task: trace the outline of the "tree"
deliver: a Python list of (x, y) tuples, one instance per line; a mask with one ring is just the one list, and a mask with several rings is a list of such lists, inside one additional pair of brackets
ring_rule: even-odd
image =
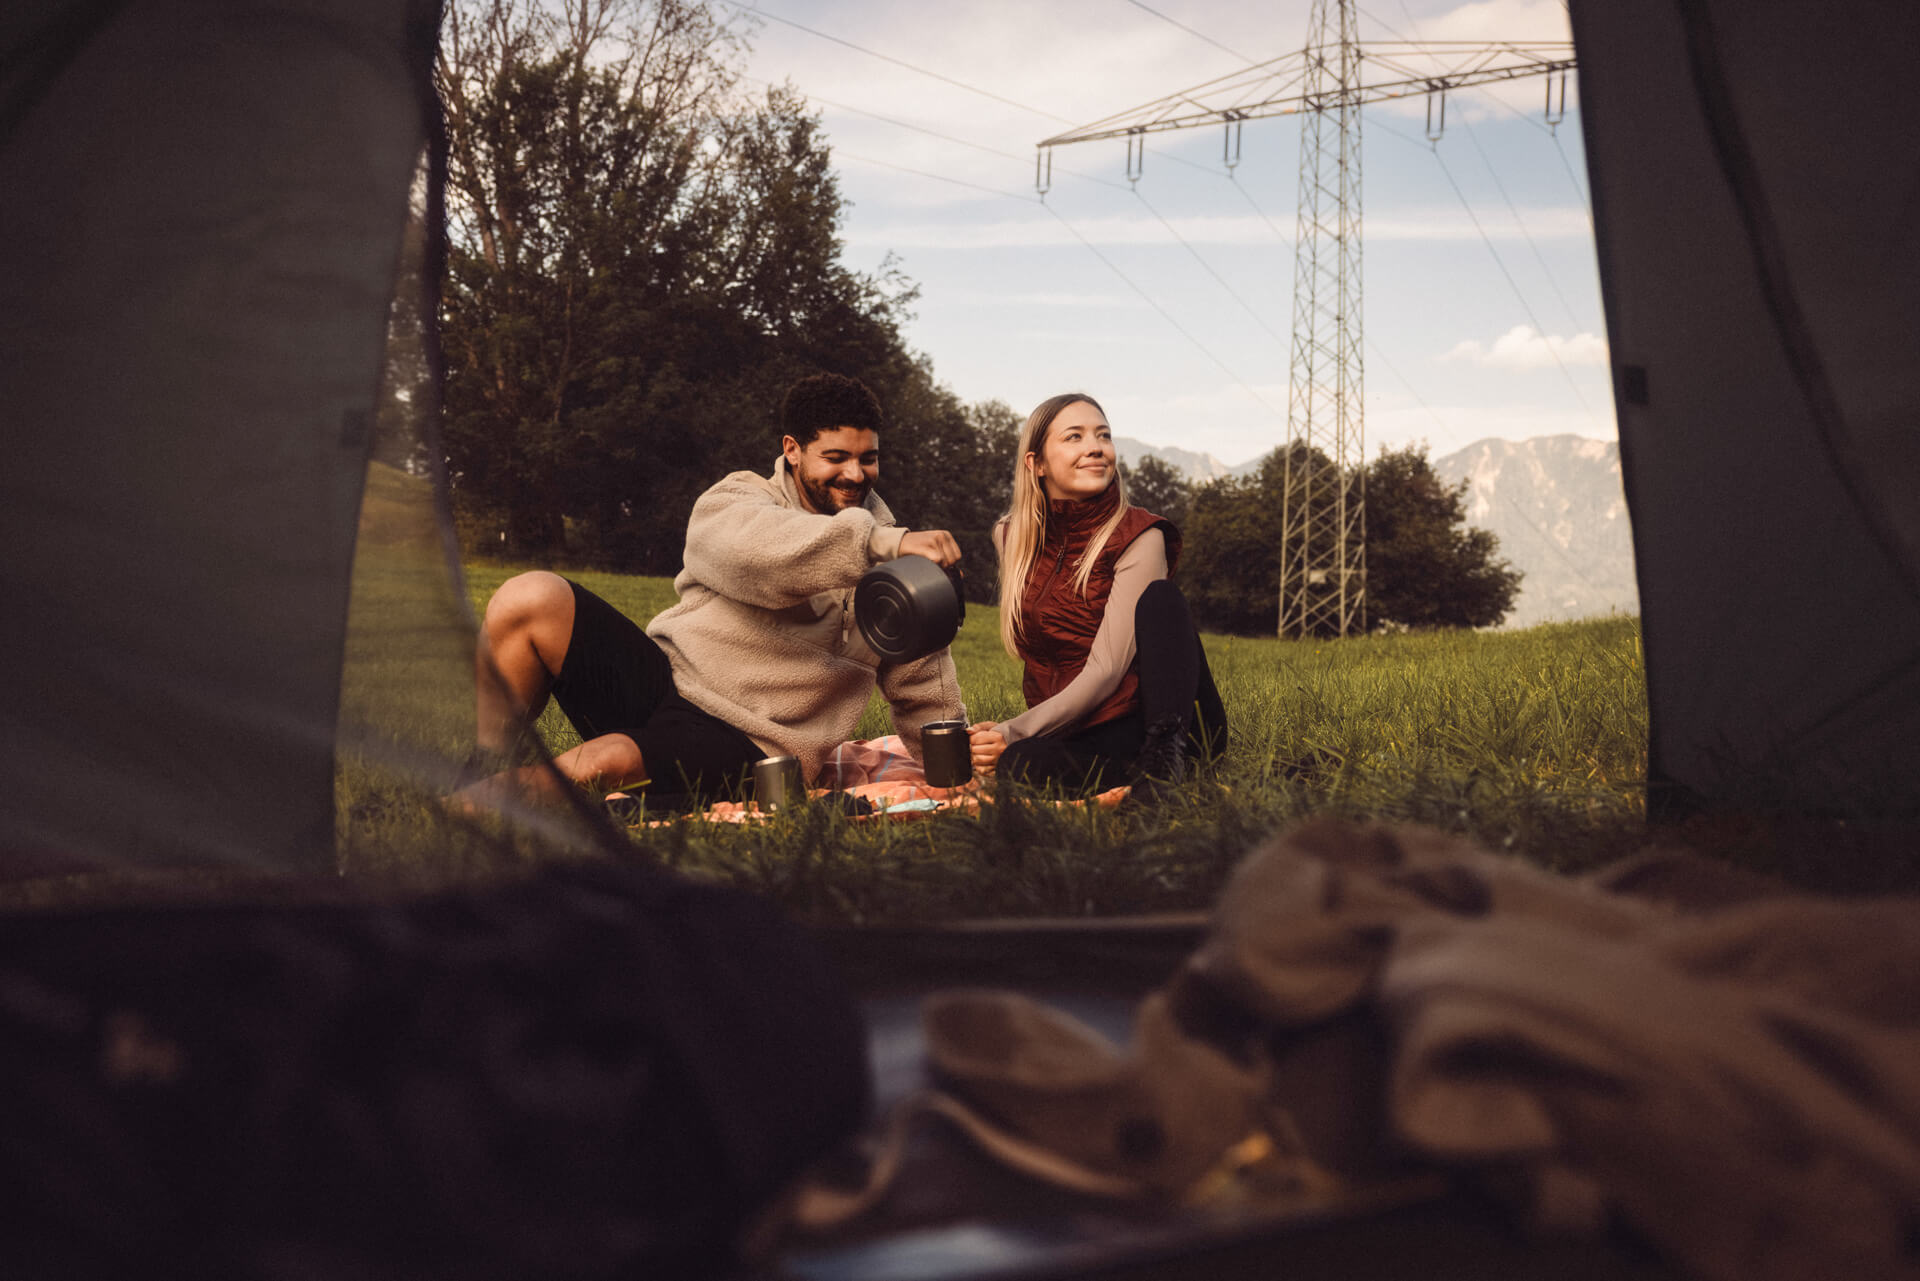
[(965, 405), (962, 412), (972, 447), (967, 465), (947, 478), (956, 501), (950, 511), (950, 528), (962, 547), (968, 599), (983, 603), (998, 601), (998, 558), (992, 543), (992, 527), (1008, 509), (1020, 427), (1024, 417), (1003, 401), (995, 399)]
[[(715, 168), (699, 146), (725, 85), (722, 30), (701, 9), (671, 0), (643, 8), (607, 0), (570, 0), (558, 12), (516, 0), (453, 4), (446, 15), (436, 77), (447, 115), (449, 243), (443, 329), (447, 362), (446, 437), (457, 498), (497, 509), (513, 552), (543, 554), (562, 548), (570, 495), (596, 462), (576, 413), (591, 402), (604, 361), (614, 358), (620, 319), (673, 288), (688, 266), (690, 183), (712, 187)], [(644, 271), (654, 287), (635, 295), (634, 276)]]
[(422, 285), (428, 239), (424, 212), (417, 200), (410, 211), (403, 235), (399, 260), (395, 273), (395, 291), (389, 305), (384, 361), (376, 412), (372, 457), (379, 463), (420, 474), (431, 461), (430, 433), (422, 430), (425, 411), (434, 404), (433, 369), (423, 340), (430, 309), (425, 304), (431, 292)]
[(1128, 501), (1170, 520), (1183, 531), (1194, 490), (1182, 471), (1154, 455), (1147, 455), (1126, 470)]
[(1194, 490), (1183, 532), (1186, 540), (1180, 579), (1198, 622), (1206, 629), (1245, 635), (1272, 635), (1277, 632), (1286, 468), (1290, 455), (1296, 465), (1328, 470), (1334, 464), (1320, 451), (1298, 441), (1269, 453), (1250, 476), (1214, 480)]
[[(672, 574), (679, 566), (686, 516), (697, 494), (730, 469), (765, 469), (778, 449), (778, 398), (796, 377), (825, 368), (865, 379), (890, 407), (933, 386), (897, 334), (914, 289), (897, 271), (858, 275), (839, 263), (842, 204), (817, 116), (794, 91), (776, 87), (754, 102), (735, 96), (731, 60), (741, 36), (700, 0), (458, 0), (448, 10), (437, 76), (447, 111), (449, 242), (442, 322), (446, 357), (445, 436), (457, 507), (469, 529), (479, 520), (504, 533), (510, 554)], [(966, 431), (957, 403), (935, 415)]]
[(1449, 487), (1433, 472), (1424, 444), (1381, 453), (1366, 469), (1368, 617), (1377, 623), (1390, 621), (1412, 627), (1479, 627), (1497, 624), (1510, 610), (1523, 576), (1498, 556), (1498, 538), (1486, 531), (1466, 526), (1466, 480)]
[[(1486, 531), (1465, 527), (1465, 482), (1450, 488), (1437, 479), (1423, 445), (1382, 453), (1364, 472), (1367, 531), (1367, 617), (1372, 624), (1392, 623), (1413, 627), (1469, 627), (1494, 625), (1504, 617), (1518, 591), (1521, 575), (1497, 557), (1498, 541)], [(1214, 481), (1195, 490), (1188, 518), (1181, 581), (1199, 623), (1208, 629), (1248, 635), (1272, 634), (1276, 631), (1285, 479), (1290, 450), (1294, 467), (1326, 472), (1335, 466), (1325, 455), (1297, 441), (1266, 456), (1252, 477)], [(1357, 488), (1363, 477), (1349, 474), (1336, 482)]]

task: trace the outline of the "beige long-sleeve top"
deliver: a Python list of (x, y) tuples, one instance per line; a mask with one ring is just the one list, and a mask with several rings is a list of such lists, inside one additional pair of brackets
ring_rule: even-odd
[(679, 602), (656, 616), (645, 630), (669, 656), (677, 688), (689, 702), (741, 729), (770, 754), (794, 754), (811, 779), (833, 747), (853, 736), (876, 682), (890, 706), (893, 726), (916, 756), (923, 723), (961, 715), (957, 676), (948, 650), (906, 663), (887, 662), (867, 645), (854, 621), (854, 586), (871, 565), (897, 557), (905, 534), (879, 496), (870, 493), (863, 506), (825, 515), (806, 509), (783, 458), (768, 477), (745, 471), (729, 474), (700, 497), (689, 520), (683, 570), (674, 580)]

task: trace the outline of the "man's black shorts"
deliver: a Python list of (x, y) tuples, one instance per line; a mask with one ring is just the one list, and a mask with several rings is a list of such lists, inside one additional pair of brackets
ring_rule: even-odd
[(751, 779), (751, 767), (767, 753), (742, 731), (689, 703), (676, 691), (668, 656), (637, 624), (590, 591), (569, 580), (575, 607), (572, 637), (551, 694), (584, 741), (610, 733), (623, 733), (636, 741), (651, 779), (649, 796), (743, 797)]

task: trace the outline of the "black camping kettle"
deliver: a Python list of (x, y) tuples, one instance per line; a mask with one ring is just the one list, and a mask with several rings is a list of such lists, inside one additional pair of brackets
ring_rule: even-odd
[(890, 661), (912, 661), (949, 645), (965, 617), (962, 577), (957, 567), (945, 569), (926, 557), (909, 554), (873, 566), (859, 579), (854, 596), (855, 617), (864, 639), (877, 654)]

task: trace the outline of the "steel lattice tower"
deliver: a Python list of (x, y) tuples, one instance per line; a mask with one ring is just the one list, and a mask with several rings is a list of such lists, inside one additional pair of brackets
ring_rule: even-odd
[(1243, 122), (1275, 115), (1303, 114), (1297, 226), (1278, 625), (1281, 636), (1343, 635), (1366, 628), (1366, 551), (1362, 294), (1361, 105), (1419, 95), (1428, 97), (1429, 139), (1437, 139), (1434, 103), (1444, 124), (1444, 95), (1451, 89), (1547, 76), (1547, 121), (1555, 125), (1564, 111), (1566, 81), (1575, 64), (1569, 42), (1359, 42), (1354, 0), (1314, 0), (1306, 47), (1042, 141), (1035, 176), (1043, 196), (1049, 185), (1051, 148), (1071, 143), (1124, 137), (1128, 145), (1127, 177), (1141, 177), (1148, 134), (1223, 123), (1229, 166), (1237, 159)]
[(1303, 96), (1313, 107), (1302, 124), (1288, 411), (1289, 441), (1285, 453), (1278, 629), (1280, 636), (1343, 635), (1365, 628), (1364, 386), (1362, 296), (1360, 62), (1354, 0), (1315, 0), (1304, 58)]

